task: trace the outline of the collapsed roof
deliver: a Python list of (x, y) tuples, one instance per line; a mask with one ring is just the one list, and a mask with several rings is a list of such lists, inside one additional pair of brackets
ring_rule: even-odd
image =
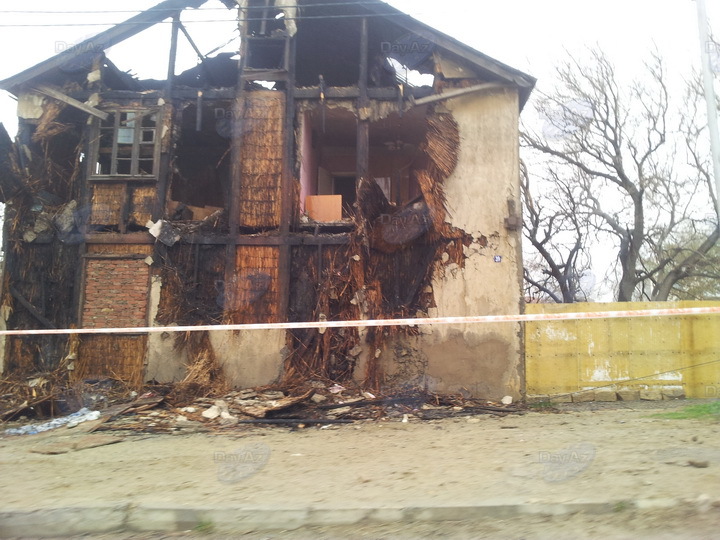
[[(356, 67), (359, 62), (359, 51), (346, 46), (359, 31), (353, 20), (360, 17), (372, 17), (373, 25), (369, 43), (369, 58), (380, 56), (393, 59), (409, 69), (430, 73), (439, 68), (444, 76), (451, 78), (473, 78), (487, 82), (507, 84), (518, 89), (522, 108), (535, 84), (535, 78), (494, 59), (379, 0), (368, 0), (361, 3), (348, 0), (297, 0), (299, 13), (296, 18), (297, 36), (297, 86), (317, 85), (318, 75), (332, 72), (331, 86), (349, 86), (357, 81)], [(206, 4), (208, 0), (166, 0), (143, 12), (0, 82), (0, 87), (16, 95), (27, 85), (40, 82), (50, 82), (61, 74), (67, 76), (68, 71), (83, 71), (92, 60), (94, 54), (101, 52), (186, 9), (197, 9)], [(124, 73), (105, 58), (105, 66), (115, 75), (113, 88), (138, 90), (148, 86)], [(225, 73), (236, 61), (226, 54), (222, 63), (215, 61), (215, 68)], [(230, 85), (234, 78), (217, 74), (213, 86)], [(182, 85), (193, 86), (191, 73), (176, 82)], [(233, 0), (222, 0), (229, 9), (237, 5)], [(249, 8), (259, 8), (258, 2), (249, 0)], [(204, 60), (194, 71), (200, 70)], [(283, 2), (293, 4), (296, 0)]]

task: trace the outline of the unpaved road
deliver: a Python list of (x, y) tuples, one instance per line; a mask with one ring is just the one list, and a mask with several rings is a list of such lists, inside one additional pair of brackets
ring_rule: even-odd
[[(259, 538), (487, 538), (720, 538), (720, 422), (709, 420), (666, 420), (651, 415), (690, 402), (629, 403), (568, 406), (556, 414), (530, 412), (521, 416), (492, 417), (488, 415), (423, 422), (367, 422), (321, 429), (250, 428), (223, 432), (150, 436), (125, 434), (123, 442), (51, 455), (35, 452), (66, 449), (87, 437), (76, 428), (30, 436), (0, 438), (0, 507), (3, 511), (124, 504), (188, 508), (276, 508), (291, 509), (395, 508), (500, 504), (528, 505), (612, 502), (615, 512), (599, 515), (537, 516), (487, 518), (439, 523), (426, 522), (352, 525), (343, 527), (257, 532), (248, 537)], [(130, 533), (91, 535), (95, 538), (118, 539), (174, 538), (178, 536), (228, 538), (205, 521), (187, 533)], [(663, 502), (671, 499), (685, 501), (681, 507), (641, 512), (632, 509), (633, 500)]]

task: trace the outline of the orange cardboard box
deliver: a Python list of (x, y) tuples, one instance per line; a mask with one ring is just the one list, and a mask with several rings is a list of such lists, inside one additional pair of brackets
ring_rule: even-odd
[(306, 211), (310, 219), (319, 222), (333, 222), (342, 220), (342, 195), (316, 195), (316, 196), (306, 196), (305, 207)]

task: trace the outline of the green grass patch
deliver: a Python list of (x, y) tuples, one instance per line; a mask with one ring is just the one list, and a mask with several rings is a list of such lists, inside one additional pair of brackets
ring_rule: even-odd
[(694, 419), (703, 420), (707, 419), (712, 420), (720, 420), (720, 400), (715, 400), (704, 403), (701, 403), (688, 406), (678, 411), (654, 414), (653, 417), (668, 419)]
[(554, 412), (557, 410), (553, 403), (549, 401), (542, 401), (530, 403), (527, 404), (528, 409), (532, 410), (536, 412)]
[(215, 531), (215, 527), (212, 521), (206, 520), (202, 520), (194, 527), (193, 531), (198, 534), (205, 535), (211, 534)]

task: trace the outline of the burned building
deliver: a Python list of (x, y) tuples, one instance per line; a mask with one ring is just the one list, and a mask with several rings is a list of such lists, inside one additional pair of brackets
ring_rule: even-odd
[[(0, 132), (0, 194), (6, 205), (4, 236), (6, 258), (1, 316), (7, 329), (101, 328), (509, 314), (522, 310), (518, 118), (535, 80), (378, 1), (308, 0), (227, 0), (222, 3), (238, 14), (240, 53), (203, 56), (182, 21), (183, 12), (206, 4), (204, 0), (168, 0), (0, 83), (18, 99), (19, 132), (15, 141)], [(465, 391), (478, 397), (521, 396), (523, 385), (521, 328), (517, 324), (351, 328), (246, 330), (82, 335), (7, 336), (4, 341), (4, 371), (40, 370), (65, 365), (79, 378), (106, 374), (138, 385), (146, 380), (175, 381), (191, 376), (218, 377), (232, 385), (247, 386), (312, 379), (357, 381), (372, 388), (417, 384), (439, 392)], [(140, 80), (117, 68), (104, 53), (108, 48), (170, 18), (172, 27), (167, 80)], [(196, 68), (177, 74), (174, 66), (179, 39), (188, 40), (199, 54)]]

